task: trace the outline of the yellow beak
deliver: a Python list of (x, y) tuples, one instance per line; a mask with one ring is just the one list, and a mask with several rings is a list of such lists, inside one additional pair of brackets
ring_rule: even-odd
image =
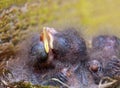
[(43, 30), (42, 35), (42, 39), (44, 44), (45, 50), (48, 54), (51, 48), (52, 50), (53, 48), (53, 42), (54, 40), (53, 35), (49, 30), (52, 28), (44, 27)]

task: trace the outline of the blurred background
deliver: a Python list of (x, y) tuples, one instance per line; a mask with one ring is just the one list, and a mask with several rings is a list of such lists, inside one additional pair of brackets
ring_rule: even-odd
[[(33, 31), (34, 30), (40, 30), (43, 26), (47, 26), (60, 28), (63, 26), (74, 26), (83, 27), (82, 32), (84, 35), (85, 36), (89, 38), (90, 37), (100, 33), (103, 34), (108, 33), (113, 34), (119, 36), (120, 34), (120, 29), (119, 25), (120, 21), (120, 1), (118, 0), (0, 0), (0, 32), (5, 30), (6, 31), (14, 30), (19, 30), (19, 31), (28, 29)], [(19, 33), (19, 37), (20, 35), (22, 33)]]

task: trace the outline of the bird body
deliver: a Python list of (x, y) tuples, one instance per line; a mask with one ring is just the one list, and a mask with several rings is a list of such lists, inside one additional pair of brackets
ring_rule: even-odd
[[(102, 78), (106, 76), (110, 77), (114, 77), (119, 75), (120, 78), (120, 58), (119, 60), (120, 56), (119, 58), (120, 48), (120, 39), (115, 36), (106, 35), (103, 35), (93, 38), (92, 43), (92, 49), (90, 55), (89, 64), (90, 70), (96, 83), (100, 83), (99, 82)], [(95, 72), (94, 72), (93, 66), (97, 68), (99, 70)], [(93, 63), (94, 62), (96, 63)]]

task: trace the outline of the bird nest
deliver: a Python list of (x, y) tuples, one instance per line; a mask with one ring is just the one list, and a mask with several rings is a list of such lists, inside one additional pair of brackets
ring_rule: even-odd
[[(44, 86), (44, 87), (40, 85), (33, 85), (33, 84), (29, 82), (23, 81), (22, 80), (17, 82), (10, 82), (8, 78), (8, 75), (14, 76), (7, 68), (7, 66), (8, 62), (12, 60), (12, 58), (13, 60), (16, 54), (19, 49), (17, 45), (18, 45), (18, 43), (26, 38), (26, 34), (31, 30), (28, 30), (29, 24), (25, 21), (27, 21), (27, 19), (23, 20), (19, 20), (22, 18), (18, 17), (20, 14), (25, 12), (26, 5), (25, 7), (24, 5), (24, 8), (13, 6), (13, 7), (6, 9), (5, 9), (1, 12), (0, 19), (1, 19), (0, 22), (0, 82), (1, 86), (11, 88), (56, 88), (58, 87)], [(99, 88), (120, 88), (119, 82), (116, 80), (112, 79), (108, 77), (106, 77), (102, 79), (99, 84), (98, 87)], [(69, 88), (69, 85), (66, 84), (62, 82), (58, 79), (53, 78), (52, 80), (56, 81)], [(117, 87), (116, 86), (117, 84)]]

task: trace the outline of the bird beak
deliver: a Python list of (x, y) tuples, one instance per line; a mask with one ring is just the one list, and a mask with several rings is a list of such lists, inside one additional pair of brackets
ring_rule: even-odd
[(45, 50), (48, 54), (52, 48), (53, 50), (53, 44), (54, 38), (54, 34), (58, 33), (57, 32), (54, 28), (44, 27), (41, 35), (40, 38), (43, 42), (44, 44)]

